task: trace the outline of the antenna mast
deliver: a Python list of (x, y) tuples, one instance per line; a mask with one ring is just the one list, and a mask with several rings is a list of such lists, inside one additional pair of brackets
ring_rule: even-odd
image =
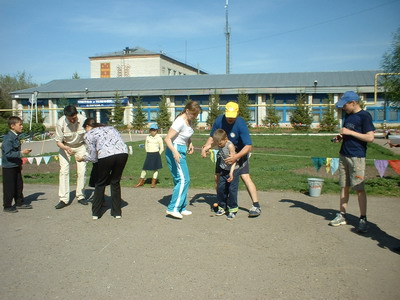
[(225, 8), (226, 12), (226, 22), (225, 27), (226, 45), (226, 74), (230, 74), (230, 29), (228, 19), (228, 1), (230, 0), (226, 0)]

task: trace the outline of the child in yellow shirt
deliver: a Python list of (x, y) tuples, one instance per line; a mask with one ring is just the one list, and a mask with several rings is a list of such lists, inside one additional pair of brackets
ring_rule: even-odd
[(139, 187), (144, 185), (147, 171), (154, 171), (152, 178), (151, 188), (155, 188), (156, 187), (158, 175), (158, 170), (162, 168), (161, 154), (164, 150), (163, 141), (161, 137), (158, 133), (158, 128), (157, 124), (151, 124), (149, 128), (149, 134), (146, 139), (145, 144), (145, 149), (147, 154), (142, 170), (138, 184), (134, 187)]

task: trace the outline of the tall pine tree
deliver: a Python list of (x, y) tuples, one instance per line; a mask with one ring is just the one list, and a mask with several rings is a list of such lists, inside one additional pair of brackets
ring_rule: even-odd
[(134, 114), (133, 118), (132, 125), (135, 130), (142, 130), (146, 127), (147, 123), (147, 119), (142, 107), (142, 98), (139, 96), (138, 96), (134, 98)]
[(296, 108), (293, 112), (290, 118), (291, 125), (297, 130), (308, 130), (310, 127), (312, 123), (312, 117), (310, 111), (310, 109), (307, 104), (307, 95), (303, 94), (301, 94), (297, 96)]
[(216, 93), (216, 91), (214, 91), (214, 94), (209, 96), (209, 105), (208, 116), (206, 122), (206, 123), (210, 129), (211, 129), (217, 117), (223, 113), (219, 108), (220, 98), (219, 94)]
[(115, 95), (114, 110), (113, 108), (114, 113), (111, 117), (111, 123), (115, 126), (122, 126), (124, 121), (124, 113), (125, 109), (122, 103), (122, 101), (120, 95), (118, 91), (116, 91), (114, 97)]
[(250, 125), (250, 121), (251, 119), (249, 107), (250, 99), (249, 101), (249, 96), (243, 92), (240, 92), (238, 96), (239, 114), (246, 122), (249, 127)]
[(335, 116), (335, 107), (336, 106), (332, 105), (334, 101), (333, 99), (333, 95), (329, 94), (327, 101), (328, 105), (327, 109), (324, 111), (322, 119), (320, 123), (320, 131), (335, 132), (339, 123), (339, 122)]
[(167, 131), (172, 124), (171, 120), (170, 119), (171, 116), (168, 110), (167, 97), (164, 95), (160, 97), (159, 110), (158, 115), (156, 121), (160, 129)]
[(263, 121), (264, 125), (265, 125), (271, 128), (279, 126), (280, 117), (279, 116), (276, 109), (273, 105), (274, 101), (274, 99), (272, 96), (272, 94), (270, 94), (267, 107), (266, 108), (266, 116), (264, 120)]

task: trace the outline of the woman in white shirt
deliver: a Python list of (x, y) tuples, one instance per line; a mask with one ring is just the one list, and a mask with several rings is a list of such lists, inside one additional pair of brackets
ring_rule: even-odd
[(183, 216), (191, 215), (193, 213), (187, 210), (186, 211), (187, 199), (187, 194), (190, 182), (190, 179), (188, 167), (186, 160), (186, 153), (191, 154), (195, 151), (191, 139), (194, 131), (191, 126), (192, 120), (196, 119), (201, 110), (200, 105), (194, 101), (189, 101), (182, 112), (176, 118), (170, 128), (164, 140), (167, 146), (166, 155), (166, 160), (173, 177), (174, 183), (174, 187), (172, 196), (166, 212), (169, 215), (175, 218), (182, 219)]

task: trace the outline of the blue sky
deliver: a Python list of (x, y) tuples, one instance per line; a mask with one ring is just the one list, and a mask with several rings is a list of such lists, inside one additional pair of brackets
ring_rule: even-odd
[[(83, 78), (90, 78), (90, 66), (88, 57), (121, 50), (126, 47), (139, 46), (155, 52), (163, 51), (167, 55), (200, 68), (211, 74), (225, 74), (225, 0), (157, 0), (149, 1), (127, 0), (71, 0), (67, 1), (45, 0), (0, 0), (0, 74), (14, 75), (23, 70), (32, 76), (32, 81), (40, 84), (56, 79), (69, 79), (75, 71)], [(394, 33), (400, 26), (400, 0), (337, 0), (333, 1), (319, 0), (229, 0), (229, 19), (231, 30), (231, 73), (260, 73), (357, 70), (370, 70), (379, 69), (383, 53), (389, 49)]]

